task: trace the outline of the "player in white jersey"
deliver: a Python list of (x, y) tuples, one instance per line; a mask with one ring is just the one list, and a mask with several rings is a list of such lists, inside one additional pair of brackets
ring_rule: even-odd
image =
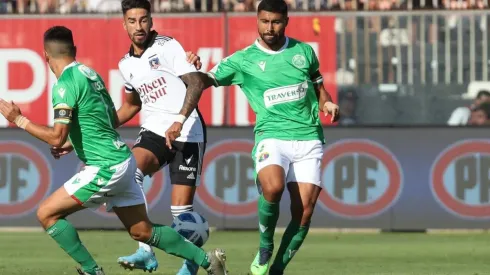
[[(146, 0), (124, 0), (121, 5), (124, 16), (124, 26), (132, 42), (129, 53), (125, 55), (119, 63), (119, 69), (126, 83), (126, 100), (117, 112), (120, 126), (136, 115), (141, 110), (143, 118), (142, 128), (132, 151), (136, 159), (138, 168), (136, 174), (137, 181), (142, 187), (144, 176), (151, 176), (165, 166), (169, 166), (172, 189), (171, 210), (174, 217), (184, 212), (193, 211), (193, 200), (196, 188), (199, 184), (199, 180), (205, 147), (206, 137), (205, 124), (197, 109), (184, 110), (186, 105), (197, 104), (203, 85), (199, 80), (204, 74), (199, 73), (191, 62), (187, 61), (186, 53), (178, 41), (170, 37), (160, 35), (152, 29), (152, 21), (150, 11), (150, 3)], [(158, 267), (158, 263), (150, 246), (141, 242), (138, 250), (132, 255), (118, 258), (118, 262), (124, 267), (153, 271)], [(185, 261), (178, 275), (197, 274), (199, 266), (190, 261)]]

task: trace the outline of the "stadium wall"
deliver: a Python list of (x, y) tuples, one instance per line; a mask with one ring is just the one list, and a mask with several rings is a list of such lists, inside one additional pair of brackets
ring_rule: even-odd
[[(312, 226), (316, 228), (377, 228), (385, 230), (461, 229), (489, 229), (490, 208), (489, 203), (490, 174), (490, 142), (487, 129), (427, 128), (324, 128), (327, 139), (322, 167), (323, 190), (316, 208)], [(195, 209), (208, 218), (211, 226), (224, 229), (257, 229), (256, 211), (258, 194), (254, 184), (251, 152), (253, 145), (252, 128), (212, 128), (208, 129), (209, 141), (202, 172), (201, 185), (198, 189)], [(82, 165), (73, 153), (57, 161), (51, 157), (48, 146), (18, 129), (3, 129), (0, 138), (0, 226), (16, 227), (37, 226), (35, 211), (40, 201), (59, 187), (80, 169)], [(144, 183), (150, 206), (150, 215), (156, 222), (171, 223), (170, 204), (170, 187), (167, 169), (151, 178), (146, 178)], [(121, 224), (114, 215), (100, 209), (92, 211), (88, 210), (74, 215), (70, 219), (78, 228), (120, 228)], [(289, 218), (289, 197), (286, 191), (281, 204), (281, 216), (278, 226), (286, 226)], [(137, 136), (138, 128), (119, 130), (124, 139), (131, 144)]]

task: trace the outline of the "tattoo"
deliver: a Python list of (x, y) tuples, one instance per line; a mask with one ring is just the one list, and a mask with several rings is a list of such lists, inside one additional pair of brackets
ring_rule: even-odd
[(210, 77), (201, 72), (192, 72), (181, 76), (182, 81), (183, 80), (187, 87), (184, 103), (181, 109), (180, 114), (184, 115), (184, 116), (188, 117), (197, 106), (202, 93), (206, 87), (205, 84), (206, 79)]

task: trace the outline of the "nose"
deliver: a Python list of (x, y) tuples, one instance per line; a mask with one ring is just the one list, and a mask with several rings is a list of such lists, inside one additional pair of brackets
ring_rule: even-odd
[(136, 30), (138, 31), (142, 30), (142, 24), (141, 23), (137, 21), (136, 24)]
[(269, 22), (267, 25), (267, 30), (272, 33), (273, 29), (272, 24), (272, 22)]

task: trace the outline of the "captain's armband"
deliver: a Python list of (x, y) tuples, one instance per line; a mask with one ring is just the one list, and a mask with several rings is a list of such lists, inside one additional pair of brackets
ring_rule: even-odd
[(57, 123), (69, 124), (71, 123), (73, 110), (72, 108), (65, 104), (58, 104), (58, 105), (54, 107), (54, 122)]

